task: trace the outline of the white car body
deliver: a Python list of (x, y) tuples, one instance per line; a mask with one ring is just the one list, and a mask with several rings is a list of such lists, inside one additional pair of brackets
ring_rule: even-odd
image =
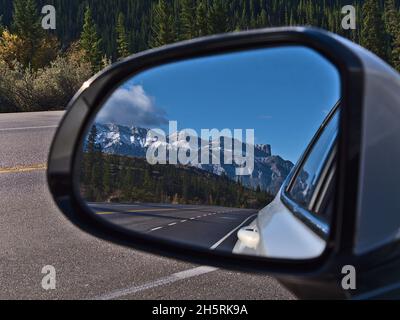
[(290, 212), (281, 200), (281, 193), (280, 191), (273, 201), (267, 206), (259, 211), (257, 218), (249, 225), (241, 230), (246, 229), (252, 229), (254, 233), (259, 233), (258, 243), (254, 246), (252, 241), (244, 236), (238, 236), (238, 240), (233, 250), (234, 254), (242, 254), (255, 255), (265, 257), (300, 259), (305, 259), (314, 258), (320, 256), (325, 249), (326, 245), (325, 241)]

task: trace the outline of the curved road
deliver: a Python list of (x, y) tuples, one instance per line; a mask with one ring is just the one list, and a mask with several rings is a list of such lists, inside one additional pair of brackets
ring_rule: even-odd
[[(102, 241), (80, 231), (69, 223), (61, 214), (53, 202), (46, 186), (45, 165), (49, 146), (56, 127), (62, 115), (61, 111), (44, 113), (0, 114), (0, 299), (181, 299), (292, 299), (293, 297), (273, 279), (267, 276), (245, 274), (189, 264), (147, 254)], [(53, 265), (56, 270), (56, 290), (45, 291), (41, 286), (42, 277), (41, 270), (45, 265)]]
[(254, 210), (212, 206), (185, 205), (163, 204), (121, 204), (99, 203), (90, 203), (89, 205), (93, 212), (110, 223), (136, 232), (149, 234), (157, 238), (181, 242), (185, 244), (190, 244), (205, 249), (225, 251), (231, 253), (237, 241), (237, 231), (242, 226), (248, 225), (256, 218), (258, 211)]

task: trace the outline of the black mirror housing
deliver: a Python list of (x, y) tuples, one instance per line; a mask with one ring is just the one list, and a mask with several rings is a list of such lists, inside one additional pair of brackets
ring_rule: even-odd
[[(367, 51), (344, 39), (324, 31), (311, 28), (276, 28), (213, 36), (172, 45), (134, 55), (109, 67), (85, 83), (70, 103), (66, 114), (57, 132), (50, 152), (48, 168), (48, 181), (51, 192), (57, 204), (66, 217), (82, 230), (106, 240), (137, 249), (197, 263), (242, 270), (271, 273), (281, 275), (318, 275), (325, 276), (331, 273), (340, 273), (339, 267), (344, 264), (355, 263), (356, 259), (354, 252), (357, 217), (359, 202), (364, 100), (366, 78), (368, 65), (363, 61), (372, 59), (375, 65), (385, 64), (377, 58), (372, 58)], [(339, 131), (338, 160), (339, 165), (334, 209), (335, 217), (331, 227), (332, 231), (327, 241), (328, 246), (323, 255), (315, 259), (307, 260), (270, 259), (227, 255), (194, 249), (190, 246), (158, 241), (145, 235), (134, 235), (121, 228), (110, 229), (107, 224), (91, 215), (79, 196), (74, 178), (77, 173), (78, 163), (77, 156), (87, 124), (90, 123), (101, 105), (116, 87), (129, 77), (149, 68), (172, 62), (199, 57), (256, 48), (275, 47), (285, 45), (302, 45), (313, 49), (329, 60), (339, 71), (342, 82), (341, 118)]]

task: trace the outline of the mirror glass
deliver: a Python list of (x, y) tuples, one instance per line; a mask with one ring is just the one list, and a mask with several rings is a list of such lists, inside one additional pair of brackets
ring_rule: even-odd
[[(96, 217), (130, 231), (190, 246), (240, 255), (253, 255), (271, 258), (304, 259), (314, 258), (322, 254), (325, 248), (331, 220), (335, 170), (335, 155), (339, 112), (330, 112), (340, 102), (341, 84), (339, 72), (331, 62), (312, 49), (300, 46), (283, 46), (244, 51), (185, 60), (148, 69), (127, 80), (116, 89), (100, 109), (92, 123), (88, 127), (79, 161), (80, 166), (79, 189), (81, 196)], [(302, 162), (296, 165), (329, 113), (331, 118)]]

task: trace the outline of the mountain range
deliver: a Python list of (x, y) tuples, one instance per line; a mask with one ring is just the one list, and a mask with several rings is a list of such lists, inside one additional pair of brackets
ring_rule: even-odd
[[(237, 164), (196, 164), (195, 167), (212, 173), (218, 175), (225, 175), (235, 181), (239, 180), (245, 186), (255, 189), (259, 187), (262, 190), (274, 195), (278, 192), (282, 184), (294, 166), (292, 162), (285, 160), (278, 155), (272, 155), (271, 146), (267, 144), (256, 144), (254, 151), (255, 160), (253, 173), (249, 176), (237, 176), (236, 173)], [(96, 123), (97, 134), (96, 139), (96, 143), (100, 148), (103, 153), (134, 157), (145, 157), (148, 149), (155, 141), (148, 138), (148, 133), (149, 129), (137, 127), (131, 127), (113, 124)], [(217, 144), (221, 155), (225, 152), (223, 140), (221, 138), (221, 143)], [(187, 141), (178, 141), (175, 143), (179, 145)], [(214, 144), (210, 144), (210, 149), (215, 148)], [(199, 153), (200, 151), (201, 142), (199, 139)]]

